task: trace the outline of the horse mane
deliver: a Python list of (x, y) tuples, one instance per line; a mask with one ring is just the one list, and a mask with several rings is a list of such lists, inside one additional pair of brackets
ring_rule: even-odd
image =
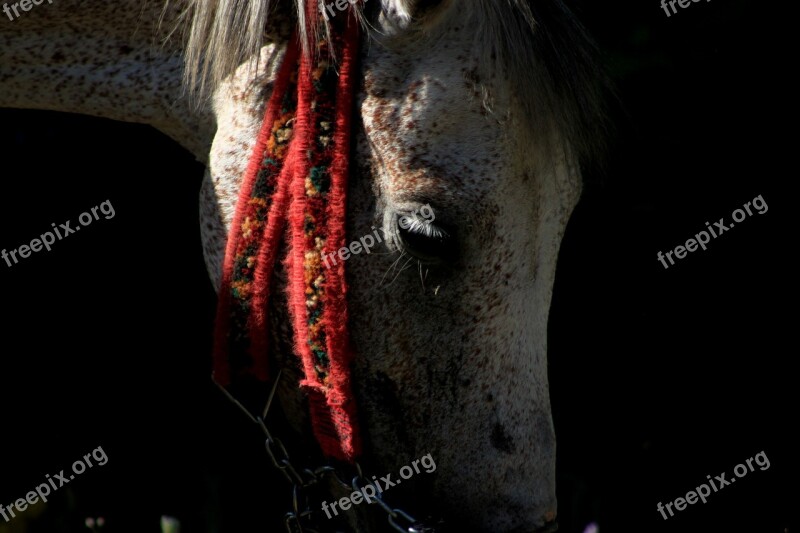
[[(514, 82), (530, 129), (540, 139), (544, 130), (548, 139), (556, 138), (582, 164), (601, 161), (608, 135), (603, 94), (610, 86), (599, 65), (597, 49), (584, 27), (562, 0), (451, 0), (465, 5), (458, 7), (470, 20), (470, 26), (476, 28), (474, 54), (485, 73), (497, 71), (498, 64)], [(278, 35), (285, 39), (287, 22), (296, 21), (304, 44), (327, 33), (326, 21), (316, 28), (309, 25), (304, 12), (305, 2), (318, 0), (294, 0), (294, 13), (289, 12), (287, 2), (280, 0), (186, 0), (188, 9), (184, 12), (185, 56), (185, 79), (189, 88), (200, 94), (211, 92), (249, 58), (256, 57), (262, 46)], [(484, 105), (491, 112), (490, 90), (478, 80), (473, 80), (484, 96)], [(363, 3), (352, 7), (366, 28)], [(402, 7), (419, 0), (397, 0)]]

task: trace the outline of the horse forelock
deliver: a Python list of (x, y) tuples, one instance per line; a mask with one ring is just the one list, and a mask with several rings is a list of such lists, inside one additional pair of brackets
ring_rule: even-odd
[[(284, 0), (186, 0), (186, 8), (180, 29), (185, 37), (185, 82), (192, 91), (202, 96), (207, 96), (215, 91), (223, 81), (235, 72), (237, 68), (251, 58), (256, 57), (264, 44), (287, 39), (291, 32), (291, 25), (295, 24), (307, 54), (314, 42), (329, 33), (328, 22), (321, 17), (316, 27), (307, 18), (305, 12), (310, 0), (298, 0), (291, 3)], [(362, 18), (362, 6), (352, 6), (358, 17)], [(320, 0), (311, 0), (316, 5)]]
[[(542, 139), (558, 139), (583, 163), (601, 159), (607, 137), (604, 107), (604, 90), (608, 85), (597, 60), (596, 48), (581, 23), (561, 0), (445, 0), (440, 3), (447, 16), (459, 16), (476, 34), (472, 52), (484, 73), (498, 72), (498, 64), (508, 76), (532, 136)], [(320, 0), (299, 0), (291, 3), (284, 0), (186, 0), (187, 8), (181, 22), (186, 41), (186, 84), (200, 95), (210, 94), (248, 58), (257, 57), (260, 49), (265, 43), (286, 38), (295, 22), (304, 42), (327, 35), (329, 22), (321, 17), (319, 27), (312, 27), (306, 19), (304, 11), (309, 1), (317, 4)], [(445, 22), (440, 17), (431, 32), (422, 24), (413, 25), (416, 0), (371, 0), (399, 19), (412, 22), (409, 38), (436, 38), (435, 28)], [(347, 7), (355, 11), (369, 35), (376, 36), (364, 12), (376, 8), (374, 4), (359, 4)], [(419, 20), (436, 11), (427, 2)], [(486, 95), (492, 93), (480, 80), (473, 80)], [(491, 100), (486, 96), (486, 106), (491, 111)]]
[[(537, 137), (559, 138), (581, 162), (587, 162), (602, 154), (606, 137), (603, 93), (606, 83), (596, 58), (596, 49), (584, 28), (562, 0), (451, 0), (439, 2), (450, 16), (468, 17), (468, 27), (475, 28), (475, 46), (472, 52), (477, 58), (484, 72), (496, 72), (499, 64), (508, 74), (530, 128)], [(328, 33), (328, 21), (321, 17), (319, 27), (311, 27), (304, 14), (308, 1), (318, 5), (319, 0), (299, 0), (291, 3), (280, 0), (188, 0), (183, 24), (186, 40), (186, 83), (201, 93), (211, 93), (246, 60), (257, 55), (261, 47), (270, 40), (285, 38), (292, 22), (296, 22), (304, 43)], [(397, 17), (414, 23), (414, 0), (370, 0)], [(353, 9), (366, 29), (372, 28), (364, 15), (365, 9), (374, 9), (375, 5), (359, 3), (347, 9)], [(435, 37), (435, 31), (411, 32), (410, 37)], [(427, 17), (436, 10), (427, 1), (420, 18)]]

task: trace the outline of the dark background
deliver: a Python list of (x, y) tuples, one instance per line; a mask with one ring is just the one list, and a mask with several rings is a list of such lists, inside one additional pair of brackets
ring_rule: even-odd
[[(606, 173), (592, 175), (563, 243), (550, 322), (551, 391), (559, 446), (559, 504), (561, 531), (581, 533), (593, 521), (603, 533), (664, 531), (799, 532), (796, 356), (788, 333), (795, 331), (794, 236), (791, 153), (794, 94), (789, 82), (796, 67), (778, 6), (754, 1), (697, 2), (668, 19), (656, 0), (584, 4), (580, 13), (597, 40), (619, 96), (610, 113), (616, 129)], [(151, 128), (65, 114), (0, 109), (0, 162), (4, 187), (0, 203), (0, 248), (13, 248), (109, 199), (116, 218), (97, 222), (10, 268), (0, 261), (0, 406), (0, 505), (10, 503), (100, 445), (110, 459), (54, 494), (46, 511), (30, 523), (30, 533), (86, 531), (84, 518), (104, 516), (108, 532), (156, 532), (162, 514), (180, 517), (184, 533), (274, 531), (281, 513), (264, 513), (267, 501), (286, 500), (289, 492), (268, 465), (259, 436), (214, 390), (208, 378), (208, 349), (215, 299), (202, 262), (196, 205), (203, 167), (173, 142)], [(769, 212), (751, 217), (667, 270), (655, 259), (704, 229), (761, 194)], [(756, 471), (665, 521), (655, 509), (725, 471), (730, 479), (734, 467), (764, 450), (771, 468)]]

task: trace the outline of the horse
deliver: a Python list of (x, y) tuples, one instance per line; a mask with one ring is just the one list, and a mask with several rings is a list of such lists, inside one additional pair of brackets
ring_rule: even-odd
[[(355, 239), (379, 229), (385, 234), (381, 249), (348, 258), (350, 333), (356, 355), (351, 372), (365, 448), (361, 462), (373, 473), (391, 473), (427, 454), (436, 461), (435, 474), (414, 476), (392, 491), (393, 502), (449, 531), (544, 532), (556, 528), (555, 441), (547, 377), (547, 324), (560, 242), (582, 189), (582, 170), (601, 154), (604, 131), (602, 80), (589, 36), (562, 0), (370, 0), (319, 6), (330, 18), (354, 9), (366, 32), (359, 56), (361, 80), (356, 92), (353, 161), (348, 193), (347, 236)], [(0, 22), (0, 106), (80, 113), (151, 125), (170, 136), (208, 166), (200, 196), (203, 248), (210, 279), (219, 288), (225, 247), (245, 169), (264, 115), (264, 108), (294, 25), (307, 38), (303, 3), (238, 0), (172, 0), (165, 4), (122, 0), (112, 4), (59, 0), (30, 7), (14, 20)], [(301, 377), (294, 356), (286, 301), (278, 296), (269, 303), (275, 367), (281, 369), (276, 398), (297, 447), (313, 448), (305, 399), (297, 384)], [(440, 246), (426, 234), (398, 230), (397, 219), (424, 208), (431, 209), (448, 245)], [(344, 513), (352, 531), (380, 531), (374, 506), (359, 505)], [(280, 295), (287, 276), (278, 264), (273, 294)], [(349, 495), (332, 484), (330, 500)]]

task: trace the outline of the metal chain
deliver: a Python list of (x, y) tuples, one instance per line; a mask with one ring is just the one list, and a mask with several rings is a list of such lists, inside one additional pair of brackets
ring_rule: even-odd
[[(341, 480), (333, 467), (327, 465), (321, 466), (313, 470), (308, 468), (300, 469), (295, 468), (283, 443), (279, 438), (273, 437), (265, 423), (281, 375), (280, 371), (276, 378), (261, 417), (255, 417), (235, 398), (223, 387), (217, 384), (226, 397), (238, 407), (253, 422), (260, 427), (266, 438), (265, 443), (266, 450), (275, 468), (281, 472), (292, 488), (292, 510), (283, 515), (287, 533), (322, 533), (315, 527), (314, 518), (315, 512), (310, 506), (309, 490), (324, 486), (325, 479), (331, 479), (343, 489), (348, 490), (361, 491), (361, 487), (368, 485), (368, 481), (359, 487), (359, 483), (365, 481), (360, 465), (356, 461), (355, 466), (357, 473), (349, 484)], [(421, 524), (405, 511), (389, 506), (378, 492), (375, 496), (369, 495), (386, 514), (389, 527), (400, 533), (435, 533), (435, 529)]]

